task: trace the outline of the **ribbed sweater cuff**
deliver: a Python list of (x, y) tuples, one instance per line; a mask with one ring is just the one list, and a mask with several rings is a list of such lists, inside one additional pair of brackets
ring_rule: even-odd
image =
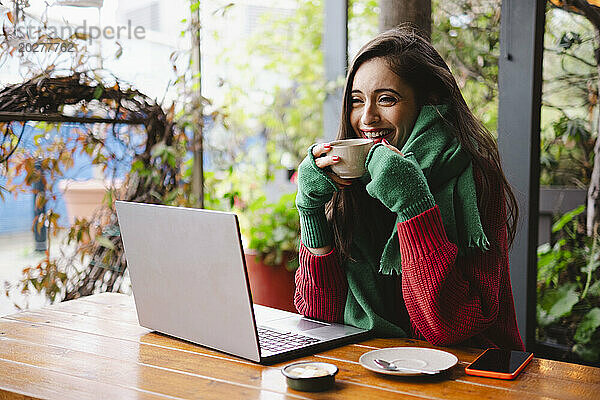
[(435, 206), (408, 220), (397, 224), (402, 260), (409, 263), (420, 259), (436, 251), (450, 243), (447, 237), (443, 224), (439, 206)]
[(345, 285), (345, 274), (338, 261), (335, 249), (324, 255), (315, 255), (308, 250), (305, 245), (301, 244), (299, 251), (299, 257), (300, 265), (304, 267), (305, 278), (309, 279), (314, 286), (322, 289), (339, 288)]
[(331, 235), (325, 214), (324, 207), (313, 209), (306, 209), (298, 206), (299, 217), (300, 215), (301, 239), (302, 243), (311, 248), (320, 248), (331, 244)]
[(407, 221), (414, 217), (419, 215), (434, 207), (436, 205), (432, 195), (427, 195), (426, 197), (410, 205), (398, 213), (399, 218), (401, 222)]

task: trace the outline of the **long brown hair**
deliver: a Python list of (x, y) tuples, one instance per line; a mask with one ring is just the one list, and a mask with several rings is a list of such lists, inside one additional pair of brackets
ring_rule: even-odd
[[(418, 109), (427, 104), (450, 104), (447, 119), (460, 143), (472, 156), (474, 166), (483, 172), (484, 181), (478, 204), (480, 210), (488, 210), (489, 194), (501, 189), (505, 193), (506, 220), (509, 246), (512, 245), (516, 231), (518, 208), (514, 194), (502, 170), (497, 144), (493, 136), (472, 113), (467, 105), (449, 68), (436, 50), (413, 25), (405, 24), (394, 29), (381, 33), (362, 47), (350, 65), (347, 75), (344, 91), (340, 125), (337, 136), (338, 140), (357, 136), (350, 124), (351, 94), (354, 77), (359, 67), (368, 60), (380, 58), (386, 62), (389, 68), (414, 90)], [(380, 226), (374, 226), (373, 221), (387, 221), (388, 226), (393, 219), (387, 209), (368, 195), (363, 185), (359, 183), (335, 193), (327, 208), (328, 219), (332, 227), (335, 245), (342, 260), (350, 259), (350, 249), (353, 234), (352, 230), (356, 221), (362, 221), (361, 227), (379, 248), (383, 246)]]

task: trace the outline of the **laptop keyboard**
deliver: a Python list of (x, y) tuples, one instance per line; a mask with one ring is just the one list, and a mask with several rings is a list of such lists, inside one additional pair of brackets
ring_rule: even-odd
[(289, 332), (282, 333), (263, 327), (258, 327), (258, 333), (260, 346), (261, 350), (267, 350), (273, 352), (280, 352), (296, 348), (304, 347), (306, 346), (320, 341), (321, 340), (306, 336)]

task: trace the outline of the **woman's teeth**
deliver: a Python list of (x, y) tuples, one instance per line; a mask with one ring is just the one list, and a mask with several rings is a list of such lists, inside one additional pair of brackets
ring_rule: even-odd
[(386, 136), (389, 132), (390, 134), (390, 130), (380, 130), (382, 131), (377, 131), (367, 132), (363, 131), (366, 137), (372, 139), (380, 138), (381, 137)]

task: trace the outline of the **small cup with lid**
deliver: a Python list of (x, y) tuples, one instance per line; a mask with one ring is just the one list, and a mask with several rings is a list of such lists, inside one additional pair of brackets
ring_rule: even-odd
[(287, 384), (290, 388), (301, 391), (315, 392), (327, 390), (333, 387), (335, 383), (335, 376), (338, 371), (338, 366), (329, 363), (308, 361), (309, 362), (299, 362), (286, 365), (282, 369), (283, 374), (286, 378)]

